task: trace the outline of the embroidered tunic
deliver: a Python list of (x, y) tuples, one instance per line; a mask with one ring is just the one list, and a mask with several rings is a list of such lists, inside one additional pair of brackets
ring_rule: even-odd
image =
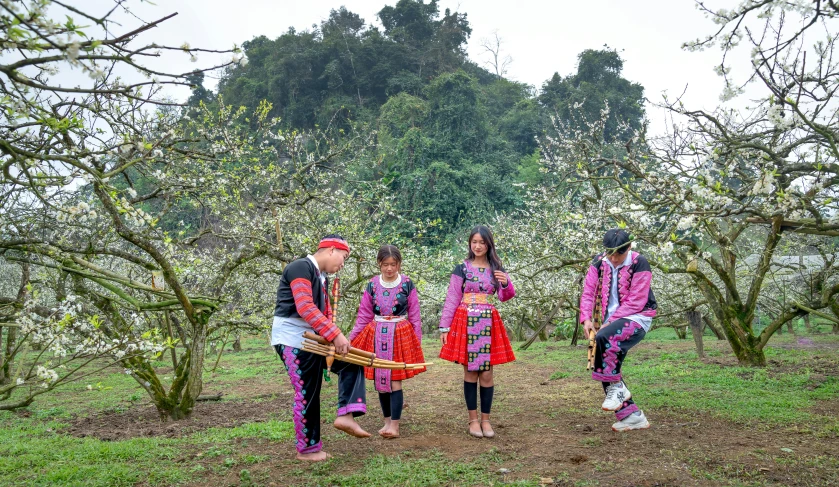
[[(379, 275), (372, 278), (366, 287), (360, 303), (356, 323), (349, 337), (354, 346), (374, 353), (378, 358), (409, 363), (419, 363), (424, 362), (421, 347), (422, 327), (418, 294), (413, 282), (409, 277), (401, 274), (395, 286), (389, 287), (384, 284)], [(365, 374), (373, 380), (377, 391), (384, 392), (391, 392), (391, 381), (396, 380), (403, 380), (425, 370), (407, 371), (366, 368)], [(370, 327), (374, 327), (372, 331), (365, 331)]]
[[(451, 326), (459, 307), (464, 306), (466, 311), (466, 350), (467, 370), (472, 371), (489, 370), (493, 362), (491, 355), (493, 347), (493, 338), (506, 340), (506, 337), (493, 337), (494, 316), (498, 316), (494, 306), (488, 299), (497, 292), (499, 301), (507, 301), (515, 296), (515, 289), (509, 277), (507, 286), (496, 286), (493, 282), (492, 270), (487, 267), (477, 267), (467, 260), (462, 264), (458, 264), (453, 270), (439, 328), (445, 330)], [(445, 346), (441, 356), (446, 354)]]

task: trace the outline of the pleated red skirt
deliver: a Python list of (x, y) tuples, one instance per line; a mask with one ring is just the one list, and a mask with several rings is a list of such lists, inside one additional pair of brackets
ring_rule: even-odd
[[(439, 358), (464, 365), (468, 364), (467, 344), (468, 340), (467, 325), (467, 309), (465, 305), (461, 305), (456, 310), (451, 324), (446, 344), (442, 347)], [(514, 361), (515, 358), (510, 341), (507, 335), (505, 326), (497, 310), (493, 306), (492, 311), (491, 346), (490, 351), (490, 364), (494, 366)]]
[[(414, 332), (412, 324), (407, 320), (402, 320), (396, 324), (393, 342), (393, 361), (408, 363), (421, 363), (425, 362), (420, 342)], [(353, 340), (351, 345), (356, 348), (370, 352), (374, 351), (376, 327), (376, 322), (372, 320)], [(407, 379), (427, 370), (423, 367), (415, 370), (392, 370), (391, 381), (399, 381)], [(372, 381), (375, 377), (373, 367), (365, 367), (365, 378)]]

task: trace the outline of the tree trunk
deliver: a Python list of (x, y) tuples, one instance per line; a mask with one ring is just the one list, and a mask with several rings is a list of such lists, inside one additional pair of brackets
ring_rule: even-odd
[(210, 315), (209, 313), (197, 311), (196, 314), (197, 328), (193, 334), (193, 341), (190, 347), (190, 359), (188, 377), (184, 393), (179, 408), (184, 417), (188, 417), (191, 413), (196, 400), (200, 395), (203, 385), (203, 365), (205, 353), (207, 326)]
[(679, 339), (686, 339), (686, 331), (687, 327), (681, 326), (674, 326), (673, 328), (676, 334)]
[(811, 324), (810, 316), (811, 315), (807, 314), (802, 318), (804, 319), (805, 329), (808, 334), (812, 334), (813, 330)]
[(241, 335), (237, 334), (233, 343), (232, 346), (234, 352), (239, 352), (242, 350), (241, 343)]
[(791, 320), (787, 322), (787, 330), (790, 334), (795, 335), (794, 326), (794, 320)]
[(753, 366), (762, 367), (766, 365), (766, 359), (763, 349), (758, 346), (759, 340), (757, 337), (750, 337), (752, 340), (741, 340), (739, 336), (735, 334), (734, 336), (729, 335), (728, 340), (740, 364), (746, 366)]
[(545, 330), (551, 323), (563, 304), (561, 299), (554, 307), (539, 329), (522, 345), (521, 350), (525, 350), (538, 338), (543, 341), (547, 341), (547, 337), (545, 334)]
[(159, 382), (153, 368), (149, 363), (144, 361), (140, 364), (133, 364), (135, 368), (146, 369), (137, 372), (137, 376), (151, 383), (151, 387), (146, 387), (160, 415), (161, 420), (181, 420), (190, 416), (203, 388), (203, 364), (205, 356), (207, 325), (210, 315), (196, 310), (198, 325), (193, 328), (192, 339), (183, 355), (179, 358), (177, 369), (173, 371), (173, 381), (167, 393)]
[(691, 310), (686, 313), (686, 318), (690, 327), (696, 346), (698, 356), (701, 358), (705, 358), (703, 343), (703, 330), (702, 315), (699, 311)]
[[(18, 328), (14, 326), (10, 326), (6, 334), (6, 343), (5, 350), (2, 350), (2, 336), (3, 338), (2, 328), (0, 328), (0, 384), (8, 383), (11, 379), (13, 354), (17, 345)], [(27, 287), (30, 282), (30, 264), (24, 263), (21, 268), (21, 273), (20, 284), (16, 298), (16, 306), (18, 307), (13, 316), (18, 315), (24, 309), (29, 292)]]
[(749, 366), (762, 367), (766, 366), (766, 358), (763, 350), (752, 347), (744, 347), (736, 354), (739, 362), (742, 365)]
[(576, 347), (578, 340), (578, 334), (581, 327), (580, 318), (580, 312), (578, 309), (575, 315), (575, 326), (574, 330), (572, 334), (572, 339), (570, 345), (572, 347)]
[(6, 358), (3, 367), (2, 374), (5, 379), (10, 379), (11, 375), (12, 361), (12, 355), (14, 352), (17, 345), (17, 333), (18, 329), (15, 327), (9, 327), (6, 335), (6, 344), (4, 353)]
[(726, 320), (721, 323), (728, 342), (731, 346), (734, 353), (741, 365), (762, 367), (766, 365), (766, 360), (764, 351), (760, 344), (760, 338), (751, 335), (750, 327), (741, 325), (750, 321), (736, 316), (726, 316)]
[(725, 340), (725, 336), (723, 332), (719, 328), (708, 315), (703, 315), (702, 317), (705, 324), (706, 324), (707, 328), (711, 330), (718, 340)]
[(6, 371), (5, 359), (5, 352), (2, 348), (3, 338), (3, 327), (0, 327), (0, 385), (4, 385), (8, 383), (10, 379)]

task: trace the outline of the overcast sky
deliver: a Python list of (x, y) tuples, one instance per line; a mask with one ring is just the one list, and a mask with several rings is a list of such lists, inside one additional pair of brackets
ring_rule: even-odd
[[(610, 0), (595, 2), (518, 0), (514, 2), (495, 0), (440, 0), (441, 13), (447, 8), (466, 13), (473, 30), (468, 49), (469, 57), (480, 63), (487, 60), (480, 47), (480, 40), (497, 31), (504, 41), (503, 50), (514, 60), (508, 69), (508, 77), (538, 87), (556, 71), (564, 76), (575, 72), (577, 56), (583, 49), (599, 49), (605, 44), (618, 49), (625, 61), (624, 77), (644, 85), (646, 97), (658, 102), (664, 89), (676, 96), (687, 88), (685, 100), (689, 107), (711, 109), (717, 105), (723, 82), (711, 69), (720, 61), (720, 51), (692, 53), (681, 50), (681, 43), (713, 33), (715, 25), (695, 8), (694, 0)], [(156, 5), (135, 3), (133, 13), (148, 22), (174, 12), (180, 14), (144, 36), (143, 40), (180, 46), (185, 41), (194, 47), (227, 48), (260, 35), (275, 38), (292, 27), (298, 30), (306, 30), (326, 19), (330, 11), (343, 5), (360, 16), (369, 24), (380, 25), (375, 14), (386, 4), (394, 5), (397, 0), (236, 0), (158, 0)], [(200, 55), (198, 65), (190, 63), (186, 55), (174, 54), (163, 60), (170, 71), (185, 71), (215, 60), (208, 55)], [(662, 114), (648, 106), (648, 115), (655, 133), (662, 129)], [(735, 2), (719, 0), (716, 6), (731, 8)], [(113, 4), (108, 0), (94, 0), (102, 8)], [(126, 18), (125, 28), (132, 27), (131, 20)], [(186, 92), (175, 95), (184, 98)]]

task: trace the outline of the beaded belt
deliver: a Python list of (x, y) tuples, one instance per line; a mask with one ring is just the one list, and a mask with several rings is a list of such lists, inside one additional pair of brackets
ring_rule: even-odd
[(394, 323), (402, 321), (407, 319), (407, 316), (386, 316), (374, 315), (374, 320), (377, 322), (385, 322)]
[(464, 293), (461, 303), (466, 305), (479, 304), (491, 304), (489, 301), (489, 295), (481, 293)]

